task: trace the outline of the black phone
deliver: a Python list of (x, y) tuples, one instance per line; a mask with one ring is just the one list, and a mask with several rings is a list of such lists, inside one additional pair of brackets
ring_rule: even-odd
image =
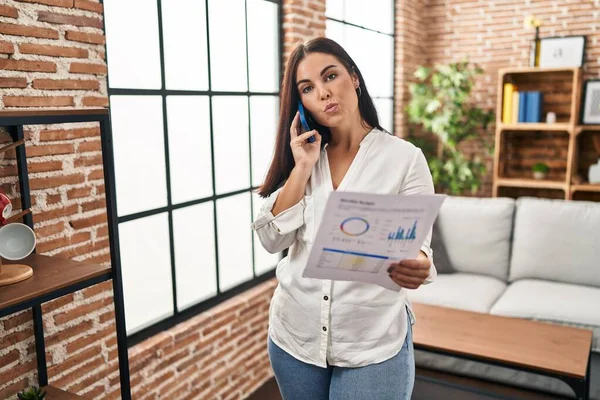
[[(313, 122), (312, 118), (308, 112), (306, 112), (301, 101), (298, 101), (298, 108), (300, 119), (302, 126), (305, 131), (310, 131), (314, 129), (313, 126), (312, 122)], [(314, 135), (306, 139), (309, 141), (308, 142), (312, 143), (316, 141), (316, 139)]]

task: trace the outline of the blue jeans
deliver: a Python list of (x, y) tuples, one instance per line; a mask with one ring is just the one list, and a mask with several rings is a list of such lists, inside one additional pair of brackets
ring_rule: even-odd
[(324, 368), (302, 362), (286, 352), (268, 338), (268, 351), (270, 360), (283, 400), (410, 400), (413, 389), (415, 377), (415, 369), (414, 352), (412, 338), (412, 327), (409, 322), (407, 337), (400, 352), (392, 358), (382, 362), (362, 367), (353, 368), (330, 366)]

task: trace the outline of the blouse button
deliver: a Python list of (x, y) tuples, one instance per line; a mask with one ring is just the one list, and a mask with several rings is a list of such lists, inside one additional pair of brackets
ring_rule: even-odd
[(327, 331), (327, 328), (324, 326), (322, 327), (323, 331)]
[(328, 296), (325, 295), (323, 298), (326, 302), (328, 300)]

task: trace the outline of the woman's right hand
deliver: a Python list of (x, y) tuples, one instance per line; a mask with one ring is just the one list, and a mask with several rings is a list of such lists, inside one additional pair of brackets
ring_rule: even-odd
[[(296, 166), (305, 169), (311, 170), (320, 157), (321, 143), (322, 136), (315, 130), (302, 133), (300, 129), (301, 125), (300, 120), (299, 113), (297, 112), (291, 124), (290, 133), (291, 140), (290, 145)], [(312, 143), (308, 142), (308, 138), (314, 134), (316, 140)]]

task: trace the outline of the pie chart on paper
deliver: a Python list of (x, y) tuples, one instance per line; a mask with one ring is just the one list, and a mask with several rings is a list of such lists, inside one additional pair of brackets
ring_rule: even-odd
[(370, 226), (367, 220), (361, 217), (351, 217), (346, 219), (341, 223), (340, 228), (343, 233), (349, 236), (360, 236), (364, 234), (369, 230)]

